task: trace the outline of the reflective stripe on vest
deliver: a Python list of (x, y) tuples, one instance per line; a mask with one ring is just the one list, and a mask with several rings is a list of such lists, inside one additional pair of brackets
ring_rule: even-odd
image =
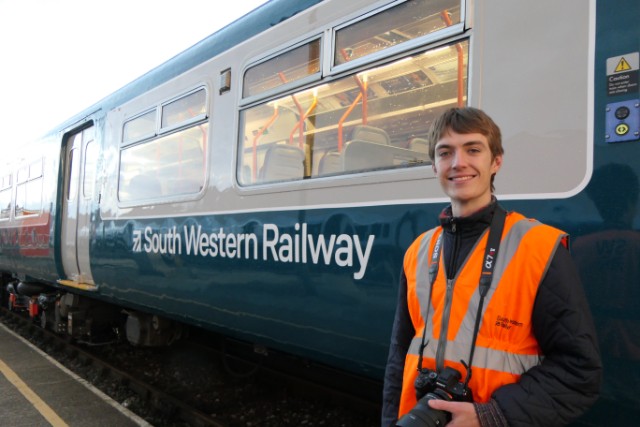
[[(563, 232), (511, 212), (507, 218), (495, 267), (493, 282), (486, 296), (482, 312), (482, 321), (475, 350), (470, 384), (476, 401), (481, 402), (488, 401), (494, 389), (504, 384), (517, 381), (521, 374), (541, 362), (542, 357), (531, 327), (531, 315), (538, 286), (544, 275), (560, 241), (564, 236)], [(442, 256), (431, 298), (428, 270), (433, 250), (443, 230), (439, 226), (421, 235), (406, 253), (404, 266), (407, 279), (407, 303), (416, 332), (406, 357), (400, 415), (411, 409), (415, 404), (414, 380), (417, 374), (417, 366), (424, 325), (423, 316), (429, 312), (423, 357), (423, 367), (435, 369), (440, 334), (444, 333), (447, 337), (440, 342), (440, 351), (444, 356), (442, 363), (459, 370), (464, 381), (466, 372), (460, 360), (468, 362), (476, 314), (480, 299), (478, 288), (482, 259), (487, 238), (487, 232), (478, 240), (456, 276), (449, 284), (453, 297), (451, 305), (446, 307), (445, 298), (447, 287)]]

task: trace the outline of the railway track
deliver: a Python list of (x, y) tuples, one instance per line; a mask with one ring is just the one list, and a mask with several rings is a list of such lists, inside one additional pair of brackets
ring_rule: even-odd
[[(197, 332), (178, 346), (160, 349), (136, 348), (122, 342), (93, 346), (73, 341), (42, 328), (24, 315), (1, 308), (0, 320), (80, 376), (153, 425), (159, 427), (190, 426), (232, 427), (249, 426), (318, 426), (365, 427), (377, 425), (379, 385), (359, 378), (347, 378), (341, 373), (332, 372), (283, 355), (268, 355), (264, 349), (256, 349), (234, 341), (213, 341), (206, 332)], [(203, 342), (217, 342), (213, 346)]]
[[(190, 426), (228, 427), (228, 424), (219, 422), (214, 418), (142, 379), (138, 375), (125, 371), (97, 353), (52, 332), (41, 328), (27, 318), (3, 308), (0, 312), (2, 322), (76, 373), (116, 399), (126, 394), (129, 395), (122, 403), (134, 412), (143, 412), (137, 414), (153, 421), (158, 417), (162, 417), (171, 424), (182, 422)], [(144, 408), (140, 405), (144, 401)]]

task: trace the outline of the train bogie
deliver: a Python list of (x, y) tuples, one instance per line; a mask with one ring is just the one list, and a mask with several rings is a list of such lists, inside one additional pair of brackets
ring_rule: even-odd
[(127, 341), (135, 346), (165, 346), (170, 345), (178, 340), (182, 337), (185, 330), (183, 325), (177, 322), (162, 317), (157, 315), (153, 315), (137, 312), (127, 312), (127, 318), (125, 327)]

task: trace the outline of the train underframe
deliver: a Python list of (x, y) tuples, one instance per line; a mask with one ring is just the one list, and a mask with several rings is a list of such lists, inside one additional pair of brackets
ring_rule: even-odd
[(186, 328), (183, 324), (163, 317), (106, 303), (86, 296), (70, 292), (64, 289), (42, 283), (18, 279), (3, 273), (0, 291), (2, 299), (2, 305), (12, 312), (22, 312), (43, 328), (59, 334), (67, 335), (73, 339), (92, 345), (98, 345), (126, 339), (131, 345), (152, 347), (171, 345), (185, 334)]

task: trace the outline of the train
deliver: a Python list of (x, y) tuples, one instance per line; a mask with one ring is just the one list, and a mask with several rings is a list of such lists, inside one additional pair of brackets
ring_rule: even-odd
[(43, 326), (85, 340), (121, 321), (128, 340), (136, 345), (168, 345), (180, 338), (186, 326), (202, 328), (379, 381), (384, 371), (404, 251), (420, 233), (434, 226), (447, 201), (431, 168), (425, 136), (431, 120), (447, 108), (468, 105), (486, 110), (502, 128), (505, 162), (494, 183), (500, 204), (568, 232), (599, 335), (605, 375), (601, 399), (580, 422), (584, 425), (634, 425), (640, 414), (640, 215), (637, 204), (640, 155), (638, 82), (640, 39), (640, 4), (633, 0), (578, 0), (519, 2), (508, 0), (271, 0), (47, 132), (0, 168), (0, 264), (3, 306), (26, 311)]

